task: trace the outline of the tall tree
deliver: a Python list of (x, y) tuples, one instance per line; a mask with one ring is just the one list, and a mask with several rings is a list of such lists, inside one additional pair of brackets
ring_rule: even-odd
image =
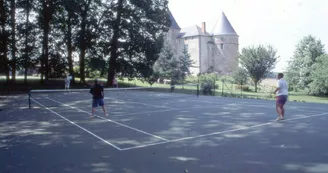
[(186, 77), (190, 75), (191, 74), (190, 72), (190, 68), (194, 63), (195, 62), (190, 59), (190, 57), (191, 57), (186, 47), (185, 46), (182, 52), (182, 54), (179, 58), (179, 65), (180, 63), (179, 67), (180, 71), (181, 79), (182, 80), (184, 81)]
[(242, 49), (242, 53), (239, 57), (241, 65), (246, 69), (249, 74), (255, 85), (255, 92), (257, 92), (257, 87), (259, 82), (265, 78), (275, 66), (276, 63), (278, 58), (277, 55), (277, 51), (270, 45), (266, 46), (260, 45), (256, 47), (254, 46), (247, 47)]
[(57, 5), (58, 0), (40, 0), (40, 2), (41, 8), (39, 18), (40, 16), (40, 27), (42, 30), (42, 49), (41, 68), (41, 72), (42, 70), (41, 76), (41, 80), (43, 80), (43, 75), (44, 73), (45, 80), (48, 81), (49, 77), (49, 69), (50, 71), (49, 64), (49, 35), (51, 30), (50, 23), (53, 17), (53, 14), (58, 4)]
[(78, 15), (79, 9), (78, 4), (76, 0), (67, 0), (65, 1), (61, 1), (59, 9), (55, 12), (55, 15), (54, 22), (56, 22), (59, 30), (63, 33), (64, 37), (63, 42), (66, 46), (66, 54), (68, 65), (68, 70), (71, 75), (73, 75), (72, 82), (75, 82), (75, 78), (73, 68), (73, 52), (75, 48), (74, 40), (76, 36), (76, 32), (73, 32), (77, 29), (78, 19)]
[(16, 44), (16, 2), (15, 0), (11, 0), (10, 2), (11, 16), (11, 49), (11, 54), (12, 58), (11, 61), (12, 81), (15, 82), (16, 80), (16, 53), (17, 49)]
[(188, 52), (187, 48), (183, 48), (182, 55), (178, 57), (174, 55), (172, 45), (167, 36), (164, 41), (164, 43), (158, 58), (154, 66), (155, 73), (162, 77), (168, 78), (175, 81), (184, 81), (186, 76), (190, 75), (191, 74), (189, 69), (194, 63), (195, 62), (190, 59), (190, 55)]
[(80, 78), (81, 82), (85, 83), (85, 63), (86, 45), (86, 32), (87, 18), (88, 12), (90, 8), (90, 3), (91, 5), (92, 0), (89, 0), (83, 4), (82, 10), (80, 14), (81, 16), (81, 20), (79, 36), (79, 42), (80, 56), (79, 60), (80, 66)]
[(6, 28), (8, 19), (8, 7), (6, 3), (4, 0), (0, 0), (0, 74), (3, 74), (3, 72), (6, 76), (6, 81), (9, 82), (9, 63), (7, 53), (8, 55), (8, 49), (9, 33)]
[(300, 41), (296, 46), (293, 57), (291, 59), (288, 64), (287, 73), (287, 77), (286, 75), (287, 80), (297, 88), (300, 89), (304, 89), (308, 88), (309, 83), (311, 83), (310, 73), (311, 73), (312, 66), (316, 61), (317, 58), (325, 53), (324, 46), (320, 40), (311, 35), (310, 35), (303, 37)]
[(316, 62), (312, 65), (311, 70), (310, 76), (309, 77), (311, 78), (311, 82), (309, 85), (309, 93), (312, 94), (319, 95), (321, 94), (328, 95), (328, 57), (327, 53), (316, 58)]
[[(159, 43), (158, 40), (161, 40), (162, 33), (167, 32), (170, 24), (167, 8), (168, 0), (118, 0), (113, 9), (115, 17), (112, 23), (112, 30), (110, 46), (110, 55), (108, 72), (107, 83), (108, 85), (112, 85), (113, 78), (116, 72), (122, 71), (123, 68), (125, 72), (130, 74), (128, 75), (136, 74), (140, 78), (149, 78), (151, 75), (152, 67), (158, 57), (159, 49), (155, 50), (150, 50), (155, 47), (158, 47)], [(130, 63), (133, 64), (133, 70), (128, 70), (127, 67), (131, 67)]]
[(179, 66), (180, 68), (179, 62), (180, 64), (179, 60), (174, 54), (172, 50), (172, 46), (170, 42), (169, 43), (168, 38), (166, 38), (164, 42), (164, 44), (162, 48), (158, 59), (154, 65), (154, 69), (156, 73), (159, 73), (161, 77), (170, 78), (168, 79), (174, 80), (178, 80), (181, 75), (180, 76), (180, 71)]
[(17, 9), (22, 9), (21, 12), (22, 14), (17, 16), (22, 19), (20, 23), (19, 21), (17, 25), (18, 27), (17, 31), (20, 36), (21, 34), (22, 38), (17, 42), (17, 44), (20, 49), (19, 50), (19, 55), (17, 63), (24, 68), (24, 83), (27, 83), (27, 79), (28, 71), (32, 66), (32, 58), (36, 53), (34, 52), (36, 48), (35, 43), (36, 45), (36, 35), (35, 28), (37, 28), (36, 24), (30, 22), (31, 13), (33, 9), (33, 4), (32, 0), (22, 0), (17, 2)]
[(123, 11), (123, 4), (125, 0), (118, 0), (117, 4), (116, 18), (113, 23), (113, 35), (111, 39), (110, 48), (110, 54), (109, 65), (107, 83), (110, 86), (114, 85), (112, 84), (113, 80), (117, 67), (118, 50), (118, 43), (120, 35), (120, 32), (121, 18)]
[(83, 0), (79, 1), (79, 17), (80, 21), (79, 26), (77, 40), (77, 44), (80, 52), (79, 55), (80, 81), (85, 84), (85, 71), (86, 57), (88, 52), (91, 48), (95, 46), (93, 43), (94, 43), (95, 39), (97, 36), (96, 30), (97, 26), (97, 17), (99, 17), (98, 10), (101, 6), (101, 4), (102, 4), (100, 0)]

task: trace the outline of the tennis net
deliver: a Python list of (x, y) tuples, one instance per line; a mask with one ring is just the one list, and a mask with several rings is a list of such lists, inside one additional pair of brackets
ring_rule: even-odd
[[(139, 87), (117, 88), (104, 88), (104, 99), (111, 101), (136, 101), (140, 102), (148, 100), (161, 99), (173, 99), (187, 97), (198, 97), (199, 93), (199, 88), (197, 84), (189, 84), (187, 85), (175, 85), (174, 90), (170, 87)], [(62, 105), (62, 103), (73, 103), (78, 104), (81, 106), (85, 105), (89, 106), (91, 97), (93, 96), (89, 93), (90, 89), (73, 89), (67, 90), (63, 89), (43, 90), (35, 90), (31, 89), (28, 95), (29, 108), (33, 108), (35, 106), (41, 106), (35, 103), (40, 103), (44, 106), (49, 107), (58, 107)]]

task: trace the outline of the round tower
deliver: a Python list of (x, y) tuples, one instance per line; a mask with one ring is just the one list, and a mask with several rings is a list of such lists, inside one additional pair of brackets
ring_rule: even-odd
[(238, 68), (238, 59), (239, 41), (239, 37), (238, 35), (232, 26), (230, 22), (224, 13), (223, 11), (221, 17), (221, 18), (213, 34), (214, 41), (216, 46), (216, 55), (214, 58), (215, 65), (214, 67), (214, 71), (226, 74), (230, 73), (234, 71)]
[(168, 38), (171, 43), (171, 45), (172, 49), (175, 54), (175, 55), (180, 56), (178, 55), (182, 54), (182, 45), (180, 44), (184, 43), (178, 39), (178, 37), (180, 33), (181, 29), (170, 10), (168, 10), (168, 14), (170, 19), (171, 25), (167, 34)]

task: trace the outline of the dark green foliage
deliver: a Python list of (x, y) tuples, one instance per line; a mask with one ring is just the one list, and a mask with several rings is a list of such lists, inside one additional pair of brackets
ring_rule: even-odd
[(317, 39), (313, 36), (309, 35), (302, 38), (298, 44), (297, 44), (295, 52), (288, 65), (286, 78), (290, 84), (291, 84), (297, 89), (303, 90), (309, 88), (309, 84), (310, 84), (312, 80), (310, 77), (310, 75), (312, 71), (312, 66), (316, 61), (317, 58), (325, 53), (324, 46), (319, 39)]
[(43, 74), (46, 81), (49, 79), (49, 74), (50, 70), (49, 65), (49, 38), (52, 27), (50, 22), (52, 21), (54, 12), (58, 7), (58, 4), (59, 0), (39, 0), (38, 2), (38, 6), (36, 7), (39, 14), (38, 17), (38, 24), (42, 33), (42, 46), (41, 67), (41, 79), (43, 82)]
[(12, 76), (12, 81), (15, 82), (16, 78), (16, 58), (16, 54), (17, 50), (16, 41), (17, 38), (16, 33), (16, 0), (9, 0), (10, 2), (10, 20), (9, 24), (11, 29), (10, 31), (11, 35), (10, 41), (11, 61), (11, 66)]
[(213, 83), (207, 82), (205, 82), (201, 84), (201, 89), (204, 95), (212, 95), (212, 90), (214, 87), (213, 88)]
[(108, 71), (107, 63), (103, 58), (99, 56), (100, 57), (93, 57), (89, 58), (89, 56), (86, 60), (86, 67), (87, 65), (86, 72), (86, 77), (94, 78), (96, 77), (101, 78), (99, 77), (105, 78), (107, 75), (107, 69)]
[(167, 0), (118, 0), (116, 6), (111, 10), (116, 13), (116, 17), (110, 24), (112, 27), (112, 35), (110, 45), (110, 56), (108, 74), (108, 84), (112, 85), (111, 83), (115, 73), (121, 72), (126, 75), (147, 79), (151, 78), (152, 74), (152, 68), (155, 62), (158, 58), (163, 33), (167, 31), (170, 25), (167, 10)]
[[(11, 66), (15, 71), (16, 65), (20, 69), (24, 69), (25, 75), (35, 68), (40, 68), (42, 81), (54, 76), (59, 76), (63, 73), (73, 73), (75, 64), (73, 60), (74, 55), (79, 55), (79, 64), (76, 68), (80, 70), (79, 74), (82, 82), (85, 82), (85, 75), (91, 76), (92, 71), (96, 71), (97, 75), (104, 76), (111, 72), (119, 72), (123, 75), (131, 78), (135, 77), (147, 81), (152, 82), (155, 74), (152, 69), (154, 64), (158, 58), (163, 42), (163, 34), (167, 32), (170, 25), (169, 18), (167, 11), (168, 0), (119, 0), (117, 1), (107, 0), (5, 0), (1, 7), (6, 10), (6, 18), (1, 17), (3, 24), (3, 28), (7, 29), (7, 34), (6, 49), (2, 48), (1, 52), (8, 52), (1, 56), (1, 62), (8, 76), (9, 67), (4, 64), (10, 64), (8, 54), (12, 60)], [(1, 30), (2, 45), (5, 38), (4, 31)], [(55, 74), (54, 69), (59, 73)], [(7, 37), (9, 32), (10, 38)], [(5, 61), (4, 55), (7, 57)], [(54, 58), (59, 59), (55, 61)]]
[(234, 79), (234, 83), (237, 84), (241, 84), (239, 85), (245, 84), (246, 84), (246, 83), (248, 79), (248, 74), (247, 70), (244, 69), (239, 67), (236, 71), (233, 72), (232, 76)]
[(97, 26), (102, 18), (98, 19), (97, 18), (102, 12), (101, 10), (102, 4), (100, 0), (78, 0), (80, 1), (76, 1), (78, 9), (78, 19), (79, 19), (77, 35), (76, 40), (76, 44), (79, 50), (79, 59), (80, 73), (81, 83), (85, 83), (86, 58), (92, 49), (97, 45), (96, 42), (98, 30), (98, 26)]
[(189, 69), (192, 65), (194, 61), (190, 60), (190, 56), (187, 50), (188, 49), (184, 49), (181, 56), (180, 57), (176, 57), (173, 52), (173, 48), (172, 48), (168, 38), (166, 38), (163, 46), (160, 53), (159, 58), (156, 62), (154, 66), (154, 71), (158, 73), (160, 77), (170, 79), (176, 82), (184, 82), (185, 78), (190, 75), (190, 73)]
[(168, 39), (166, 38), (164, 42), (164, 44), (161, 50), (161, 52), (158, 59), (154, 65), (154, 71), (155, 71), (160, 74), (161, 77), (173, 80), (178, 80), (179, 78), (180, 73), (179, 66), (179, 61), (177, 57), (176, 58), (172, 50), (171, 44), (170, 44)]
[(31, 23), (31, 12), (33, 12), (34, 8), (33, 1), (31, 0), (25, 0), (23, 1), (19, 1), (17, 4), (17, 9), (22, 9), (21, 13), (18, 14), (19, 19), (17, 23), (17, 34), (22, 38), (18, 40), (16, 47), (17, 45), (18, 51), (18, 56), (16, 61), (18, 68), (19, 69), (23, 69), (24, 73), (24, 82), (27, 83), (27, 77), (29, 70), (31, 70), (36, 65), (34, 60), (37, 59), (37, 53), (36, 48), (37, 50), (36, 42), (37, 44), (37, 38), (35, 37), (37, 34), (37, 29), (36, 31), (37, 26), (34, 20)]
[(50, 73), (49, 78), (62, 78), (66, 76), (67, 66), (66, 58), (62, 57), (61, 55), (57, 53), (58, 54), (50, 54), (50, 59), (49, 63), (50, 71), (49, 69)]
[[(68, 66), (68, 71), (70, 74), (74, 74), (73, 63), (73, 53), (75, 49), (76, 45), (75, 43), (74, 45), (74, 40), (76, 40), (77, 33), (73, 31), (77, 30), (78, 22), (78, 15), (79, 9), (78, 5), (77, 0), (64, 0), (59, 3), (59, 5), (58, 10), (55, 12), (54, 17), (54, 23), (56, 23), (55, 27), (62, 36), (63, 34), (62, 44), (66, 46), (66, 55)], [(74, 84), (75, 80), (75, 75), (73, 75), (72, 81)]]
[(6, 81), (9, 82), (9, 60), (7, 54), (8, 54), (9, 40), (10, 34), (8, 30), (6, 29), (9, 16), (9, 11), (7, 10), (9, 5), (5, 2), (2, 0), (0, 0), (0, 75), (6, 74)]
[(322, 55), (316, 58), (316, 63), (313, 64), (310, 70), (310, 74), (309, 77), (311, 80), (311, 82), (308, 87), (309, 87), (309, 92), (310, 94), (319, 95), (323, 95), (321, 94), (327, 95), (328, 93), (328, 55), (326, 54), (324, 55)]
[(257, 92), (257, 87), (258, 83), (266, 77), (275, 66), (278, 57), (276, 56), (277, 51), (270, 45), (266, 46), (261, 45), (257, 46), (253, 46), (247, 47), (242, 49), (242, 52), (239, 58), (242, 67), (246, 69), (250, 77), (253, 81), (255, 85), (255, 92)]
[(195, 62), (190, 59), (190, 55), (186, 47), (184, 47), (182, 54), (179, 58), (179, 62), (180, 76), (180, 80), (184, 81), (186, 77), (190, 75), (191, 74), (189, 68), (190, 70), (190, 68), (194, 63)]

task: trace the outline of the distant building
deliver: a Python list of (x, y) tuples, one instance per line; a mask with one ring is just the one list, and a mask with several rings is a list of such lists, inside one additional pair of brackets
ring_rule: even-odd
[(221, 18), (216, 27), (213, 34), (206, 31), (206, 24), (207, 23), (203, 22), (201, 27), (195, 25), (188, 27), (184, 28), (180, 28), (178, 24), (172, 14), (169, 10), (169, 14), (171, 21), (171, 26), (168, 35), (169, 39), (171, 42), (173, 50), (177, 56), (181, 55), (184, 47), (186, 47), (192, 59), (195, 63), (193, 67), (189, 70), (195, 75), (199, 73), (215, 72), (223, 74), (231, 73), (238, 67), (238, 63), (239, 37), (226, 16), (223, 11), (221, 17)]

